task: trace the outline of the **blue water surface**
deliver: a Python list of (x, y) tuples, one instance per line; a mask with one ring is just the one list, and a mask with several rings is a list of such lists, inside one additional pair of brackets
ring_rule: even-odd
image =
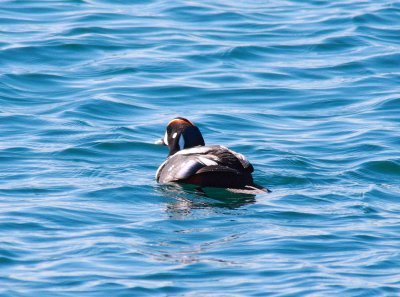
[[(400, 1), (253, 0), (249, 1), (123, 0), (1, 0), (0, 10), (0, 296), (400, 296)], [(222, 144), (247, 156), (254, 166), (256, 182), (271, 189), (273, 193), (254, 196), (213, 193), (206, 195), (194, 190), (156, 184), (154, 177), (157, 168), (167, 155), (166, 148), (152, 144), (163, 135), (166, 123), (176, 116), (185, 116), (200, 126), (207, 144)]]

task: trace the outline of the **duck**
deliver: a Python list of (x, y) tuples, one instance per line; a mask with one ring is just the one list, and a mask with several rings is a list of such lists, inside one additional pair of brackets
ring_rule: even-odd
[(257, 185), (253, 181), (252, 173), (254, 170), (253, 165), (241, 154), (227, 148), (221, 145), (214, 145), (206, 146), (203, 136), (199, 129), (194, 123), (183, 117), (177, 117), (169, 121), (166, 127), (165, 136), (155, 143), (168, 146), (169, 152), (167, 159), (160, 165), (156, 173), (156, 181), (161, 184), (177, 183), (194, 185), (201, 188), (206, 187), (223, 188), (238, 193), (258, 194), (262, 193), (271, 192), (267, 188)]

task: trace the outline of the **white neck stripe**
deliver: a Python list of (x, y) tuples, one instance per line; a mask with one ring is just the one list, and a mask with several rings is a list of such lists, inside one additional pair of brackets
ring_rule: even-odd
[(185, 145), (185, 143), (184, 138), (182, 133), (179, 138), (179, 144), (180, 150), (183, 150)]

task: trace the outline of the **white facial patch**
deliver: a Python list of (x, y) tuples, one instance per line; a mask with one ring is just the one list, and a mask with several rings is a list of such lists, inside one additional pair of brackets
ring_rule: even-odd
[(168, 140), (168, 138), (167, 131), (164, 136), (164, 143), (168, 146), (169, 145)]
[(173, 139), (175, 139), (177, 135), (177, 132), (175, 132), (172, 136)]
[(181, 150), (184, 149), (185, 143), (183, 136), (184, 135), (180, 135), (179, 142), (179, 146)]

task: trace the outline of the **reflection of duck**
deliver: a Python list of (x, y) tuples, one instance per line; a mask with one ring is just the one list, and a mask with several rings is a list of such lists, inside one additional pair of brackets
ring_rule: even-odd
[(166, 161), (161, 164), (157, 171), (156, 176), (157, 182), (162, 183), (176, 182), (197, 185), (201, 187), (213, 187), (226, 188), (234, 192), (253, 194), (269, 192), (269, 190), (255, 184), (252, 177), (253, 167), (249, 161), (242, 155), (231, 150), (223, 146), (216, 145), (212, 146), (206, 146), (200, 130), (191, 122), (184, 118), (178, 117), (169, 122), (166, 128), (165, 136), (158, 143), (167, 145), (169, 148), (169, 155)]
[(173, 198), (167, 204), (167, 213), (174, 217), (184, 217), (188, 216), (196, 209), (207, 209), (211, 208), (228, 209), (237, 209), (248, 204), (252, 204), (256, 202), (255, 195), (239, 193), (233, 193), (224, 189), (212, 188), (206, 188), (198, 189), (196, 186), (184, 184), (176, 184), (161, 185), (158, 189), (161, 192), (167, 197)]

